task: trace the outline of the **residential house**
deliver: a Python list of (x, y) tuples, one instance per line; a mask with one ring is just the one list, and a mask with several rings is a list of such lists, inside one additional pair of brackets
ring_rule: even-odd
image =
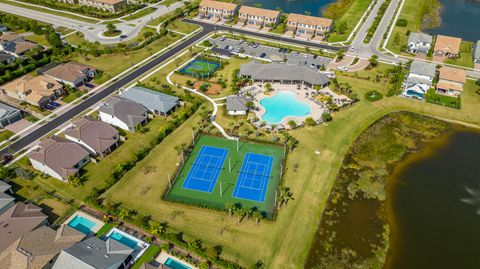
[(40, 146), (28, 155), (32, 165), (36, 170), (49, 175), (62, 181), (67, 182), (69, 175), (77, 175), (80, 169), (90, 162), (89, 152), (80, 145), (76, 143), (57, 136), (53, 136), (38, 145)]
[(56, 1), (68, 4), (73, 4), (71, 5), (76, 4), (80, 3), (77, 1), (79, 0), (58, 0)]
[(419, 32), (413, 32), (409, 35), (407, 47), (408, 52), (417, 54), (415, 53), (427, 54), (430, 50), (432, 48), (433, 38), (431, 35), (426, 34)]
[(304, 15), (298, 14), (292, 14), (294, 13), (288, 15), (287, 22), (286, 27), (287, 25), (287, 30), (294, 32), (297, 35), (305, 35), (314, 38), (315, 36), (319, 36), (323, 37), (325, 34), (330, 32), (333, 28), (333, 20), (325, 18)]
[(115, 126), (128, 131), (134, 132), (137, 126), (146, 124), (147, 120), (148, 109), (141, 105), (135, 102), (119, 96), (111, 96), (107, 101), (100, 106), (99, 111), (99, 115), (101, 120)]
[(247, 107), (248, 100), (246, 97), (242, 96), (234, 95), (230, 95), (232, 96), (227, 96), (226, 101), (226, 106), (227, 114), (230, 115), (246, 115), (248, 111), (248, 105)]
[(39, 45), (35, 43), (27, 41), (15, 41), (13, 42), (6, 42), (2, 44), (0, 44), (0, 50), (1, 50), (5, 53), (7, 53), (16, 57), (19, 58), (25, 55), (25, 53), (37, 47), (39, 47)]
[(6, 26), (2, 24), (0, 24), (0, 33), (2, 33), (8, 31), (8, 30), (7, 26)]
[(432, 87), (433, 81), (436, 76), (436, 65), (432, 63), (425, 62), (419, 61), (413, 61), (410, 67), (410, 71), (408, 76), (404, 84), (405, 90), (402, 94), (404, 96), (418, 99), (423, 100), (428, 90)]
[(64, 94), (63, 85), (51, 78), (44, 76), (36, 76), (26, 75), (4, 85), (0, 85), (0, 96), (2, 94), (8, 96), (21, 102), (26, 102), (30, 104), (41, 108), (44, 107)]
[(96, 68), (86, 65), (75, 62), (67, 62), (69, 63), (64, 63), (42, 72), (42, 74), (48, 77), (52, 78), (61, 83), (73, 87), (78, 87), (83, 85), (95, 76), (97, 72)]
[(260, 27), (258, 28), (269, 27), (274, 27), (279, 21), (280, 16), (280, 12), (276, 10), (271, 10), (253, 7), (247, 6), (241, 6), (239, 13), (238, 19), (239, 23), (242, 23), (246, 25)]
[(120, 243), (120, 242), (110, 238), (104, 241), (96, 237), (91, 237), (63, 250), (58, 257), (52, 269), (111, 269), (124, 268), (130, 261), (133, 250), (129, 247)]
[(473, 59), (475, 64), (479, 64), (480, 66), (480, 40), (476, 42), (473, 47)]
[(15, 61), (16, 57), (12, 55), (2, 51), (0, 51), (0, 64), (7, 64), (11, 63)]
[(144, 263), (138, 268), (141, 269), (172, 269), (172, 268), (164, 264), (154, 265), (150, 263)]
[(448, 36), (438, 35), (435, 44), (434, 51), (434, 55), (438, 57), (449, 58), (455, 58), (459, 56), (460, 55), (460, 51), (462, 40), (461, 38), (452, 37)]
[(10, 124), (22, 119), (22, 112), (18, 109), (16, 108), (0, 102), (0, 127), (3, 128)]
[(125, 9), (127, 5), (127, 0), (78, 0), (79, 4), (82, 6), (87, 6), (99, 9), (108, 12), (116, 13), (123, 9)]
[(65, 138), (72, 141), (80, 144), (86, 148), (90, 153), (98, 156), (103, 157), (110, 153), (118, 146), (119, 132), (109, 124), (89, 117), (85, 117), (74, 122), (72, 127), (68, 128), (65, 132)]
[(464, 85), (466, 82), (467, 78), (465, 70), (461, 69), (446, 67), (441, 67), (439, 74), (439, 80), (436, 86), (436, 93), (452, 96), (459, 96), (463, 91)]
[(30, 232), (27, 232), (14, 242), (6, 249), (0, 253), (0, 263), (3, 269), (40, 269), (53, 264), (52, 260), (65, 248), (67, 248), (80, 241), (85, 237), (85, 235), (67, 225), (63, 225), (56, 231), (47, 226), (42, 226)]
[(266, 82), (286, 84), (303, 85), (310, 87), (326, 87), (329, 83), (328, 77), (314, 70), (307, 67), (290, 64), (279, 63), (263, 64), (258, 64), (254, 62), (252, 63), (242, 64), (240, 67), (239, 76), (250, 78), (254, 81), (263, 83)]
[(231, 20), (237, 15), (238, 9), (238, 5), (231, 3), (209, 0), (202, 0), (199, 5), (199, 11), (200, 15), (208, 18), (212, 18), (226, 21)]
[(5, 32), (1, 35), (0, 36), (0, 45), (4, 44), (4, 43), (20, 41), (24, 41), (24, 37), (21, 35), (17, 34), (13, 32)]
[(11, 186), (3, 181), (0, 180), (0, 214), (4, 212), (12, 206), (13, 206), (15, 202), (15, 198), (14, 198), (10, 195), (13, 194), (12, 189), (11, 191)]
[(21, 202), (18, 202), (0, 215), (0, 253), (7, 249), (10, 245), (26, 234), (38, 227), (39, 227), (47, 223), (47, 216), (43, 214), (41, 208), (31, 203), (26, 204)]
[(172, 96), (153, 90), (141, 87), (133, 87), (128, 90), (122, 93), (120, 96), (126, 99), (133, 101), (142, 105), (146, 108), (151, 112), (159, 115), (166, 116), (176, 109), (180, 104), (180, 100), (176, 97)]

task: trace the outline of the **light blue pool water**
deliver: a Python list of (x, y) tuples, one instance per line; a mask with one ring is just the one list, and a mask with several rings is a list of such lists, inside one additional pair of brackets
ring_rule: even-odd
[(407, 90), (407, 92), (406, 92), (408, 96), (412, 96), (412, 97), (414, 96), (418, 98), (419, 99), (423, 100), (425, 96), (424, 95), (424, 94), (411, 90)]
[(107, 236), (107, 238), (111, 238), (133, 249), (137, 249), (137, 246), (138, 242), (131, 239), (121, 234), (114, 231), (112, 233)]
[(91, 234), (93, 233), (92, 229), (96, 226), (96, 223), (86, 218), (79, 215), (76, 215), (67, 225), (87, 235)]
[(173, 269), (191, 269), (191, 267), (185, 265), (176, 261), (176, 260), (169, 258), (168, 257), (164, 264), (168, 266)]
[(289, 91), (282, 91), (273, 97), (269, 98), (265, 98), (260, 101), (260, 104), (266, 109), (266, 113), (262, 116), (262, 120), (270, 124), (277, 124), (281, 123), (284, 118), (290, 116), (305, 116), (311, 113), (311, 107), (308, 105), (297, 100), (295, 94)]

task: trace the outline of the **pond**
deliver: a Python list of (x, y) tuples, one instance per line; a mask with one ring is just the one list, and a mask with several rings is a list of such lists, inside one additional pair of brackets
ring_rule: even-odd
[(480, 133), (467, 130), (462, 130), (454, 132), (436, 143), (431, 144), (421, 155), (410, 157), (399, 165), (389, 181), (387, 205), (391, 230), (390, 245), (385, 268), (447, 268), (480, 268), (480, 256), (478, 252), (480, 246)]
[(480, 1), (470, 0), (439, 0), (442, 6), (441, 13), (441, 24), (439, 27), (428, 29), (424, 29), (425, 32), (435, 35), (440, 34), (458, 37), (470, 41), (475, 41), (480, 40)]
[(321, 16), (323, 9), (329, 4), (335, 2), (335, 0), (241, 0), (239, 4), (252, 6), (260, 4), (262, 8), (273, 9), (280, 8), (283, 12), (288, 13), (293, 13), (302, 14), (306, 11), (310, 12), (310, 15), (315, 16)]
[(262, 116), (262, 120), (269, 124), (278, 124), (282, 122), (286, 117), (300, 117), (309, 115), (311, 112), (311, 108), (308, 104), (298, 101), (295, 94), (289, 91), (280, 91), (273, 97), (265, 98), (260, 101), (261, 106), (265, 108), (266, 112)]

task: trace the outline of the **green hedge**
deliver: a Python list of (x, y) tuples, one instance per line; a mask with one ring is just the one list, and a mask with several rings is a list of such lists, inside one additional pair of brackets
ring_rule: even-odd
[(442, 95), (435, 92), (435, 89), (429, 89), (426, 94), (425, 97), (426, 102), (436, 104), (453, 108), (458, 109), (462, 108), (461, 107), (461, 101), (460, 97), (454, 97)]

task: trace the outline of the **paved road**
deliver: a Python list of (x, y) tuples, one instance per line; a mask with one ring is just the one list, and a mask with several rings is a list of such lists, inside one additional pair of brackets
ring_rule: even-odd
[(160, 64), (177, 53), (181, 51), (207, 35), (215, 29), (207, 26), (201, 31), (163, 54), (156, 57), (144, 65), (136, 69), (127, 75), (121, 78), (109, 86), (101, 90), (84, 101), (55, 118), (41, 126), (27, 135), (11, 143), (9, 148), (5, 148), (0, 151), (0, 154), (9, 153), (16, 153), (68, 121), (114, 92), (118, 89), (136, 80), (141, 76), (157, 67)]
[(260, 38), (272, 40), (289, 43), (311, 48), (324, 49), (336, 51), (341, 50), (345, 50), (347, 47), (337, 46), (331, 46), (326, 44), (322, 44), (311, 42), (304, 40), (285, 38), (284, 37), (263, 32), (256, 32), (249, 30), (245, 30), (231, 27), (226, 25), (214, 24), (199, 21), (191, 19), (184, 19), (184, 21), (202, 26), (203, 27), (208, 27), (206, 26), (213, 27), (218, 31), (227, 31), (232, 32), (232, 31), (236, 34), (241, 34), (253, 36)]
[(140, 32), (149, 22), (170, 12), (184, 5), (180, 2), (174, 2), (171, 6), (167, 7), (163, 5), (156, 6), (157, 10), (154, 12), (138, 19), (123, 22), (115, 24), (116, 28), (122, 31), (122, 35), (128, 36), (122, 40), (120, 37), (105, 37), (101, 34), (106, 31), (106, 25), (90, 23), (69, 18), (52, 14), (26, 8), (0, 3), (0, 10), (9, 13), (33, 19), (57, 26), (60, 26), (76, 30), (82, 32), (87, 40), (91, 42), (95, 42), (97, 41), (103, 44), (112, 44), (130, 40), (136, 37)]

